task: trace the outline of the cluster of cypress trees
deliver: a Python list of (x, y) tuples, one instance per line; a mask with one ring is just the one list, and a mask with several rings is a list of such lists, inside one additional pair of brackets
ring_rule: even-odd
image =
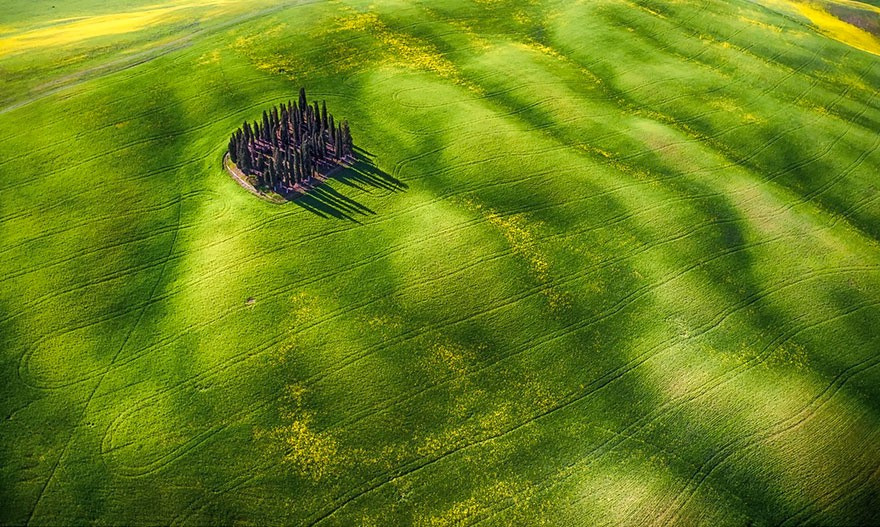
[(333, 115), (327, 112), (326, 101), (319, 106), (317, 102), (311, 104), (307, 101), (305, 89), (300, 88), (298, 104), (290, 101), (263, 113), (262, 122), (256, 121), (252, 124), (246, 122), (232, 134), (229, 144), (229, 156), (242, 172), (255, 178), (258, 186), (263, 186), (278, 191), (291, 188), (296, 184), (315, 176), (321, 171), (352, 157), (352, 140), (348, 122), (336, 123)]

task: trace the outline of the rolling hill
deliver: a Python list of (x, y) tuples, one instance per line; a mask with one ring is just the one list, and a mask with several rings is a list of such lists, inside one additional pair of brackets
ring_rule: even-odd
[[(878, 2), (750, 0), (439, 0), (230, 2), (226, 0), (14, 2), (0, 18), (0, 525), (863, 525), (880, 523), (880, 71), (873, 25)], [(278, 205), (246, 193), (221, 164), (232, 130), (294, 96), (301, 85), (350, 122), (360, 161), (303, 197)]]

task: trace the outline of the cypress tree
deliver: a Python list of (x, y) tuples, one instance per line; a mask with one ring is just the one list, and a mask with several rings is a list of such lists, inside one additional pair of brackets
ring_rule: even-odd
[(251, 123), (246, 121), (229, 136), (227, 151), (229, 158), (246, 175), (254, 179), (258, 186), (265, 186), (278, 191), (300, 184), (318, 175), (322, 166), (353, 157), (353, 141), (348, 120), (337, 121), (327, 109), (326, 100), (307, 102), (305, 88), (299, 90), (299, 105), (293, 101), (282, 102), (262, 112), (261, 117)]
[(303, 171), (302, 158), (301, 156), (297, 156), (295, 167), (295, 179), (296, 183), (301, 183), (303, 180)]
[(276, 150), (273, 159), (273, 163), (275, 170), (278, 179), (281, 179), (283, 172), (283, 162), (282, 153), (280, 150)]
[(244, 157), (243, 152), (244, 148), (246, 148), (246, 144), (242, 141), (236, 145), (236, 160), (235, 162), (244, 173), (245, 169), (243, 166), (244, 161), (243, 158)]
[(230, 159), (233, 163), (236, 163), (238, 157), (237, 154), (237, 147), (236, 136), (232, 135), (229, 141), (228, 148), (228, 152)]
[(290, 144), (290, 136), (288, 127), (286, 125), (282, 125), (281, 128), (280, 140), (281, 142), (281, 148), (286, 150)]
[(243, 143), (241, 150), (239, 154), (240, 162), (240, 167), (243, 173), (250, 174), (253, 168), (252, 157), (250, 151), (249, 145)]
[(299, 109), (304, 110), (307, 106), (306, 92), (304, 87), (301, 87), (299, 93)]
[(348, 156), (352, 155), (353, 144), (349, 126), (348, 121), (344, 120), (342, 124), (342, 138), (343, 148), (344, 154)]
[(264, 141), (268, 143), (270, 138), (271, 125), (267, 111), (264, 110), (262, 116), (262, 133), (261, 135)]
[(303, 166), (303, 175), (304, 179), (309, 177), (309, 169), (311, 156), (310, 149), (310, 145), (307, 139), (303, 144), (301, 151)]
[(337, 153), (337, 159), (341, 159), (344, 155), (344, 135), (342, 129), (342, 123), (337, 124), (337, 144), (338, 148)]
[(270, 186), (272, 177), (271, 168), (271, 158), (267, 158), (266, 156), (261, 154), (259, 157), (261, 168), (260, 172), (262, 175), (262, 184), (266, 186)]
[(321, 118), (320, 107), (318, 102), (314, 100), (313, 107), (314, 125), (313, 129), (317, 131), (320, 129)]
[(291, 121), (293, 117), (292, 111), (293, 110), (289, 109), (285, 122), (282, 126), (286, 129), (288, 136), (288, 146), (289, 146), (293, 136), (292, 135), (293, 129)]

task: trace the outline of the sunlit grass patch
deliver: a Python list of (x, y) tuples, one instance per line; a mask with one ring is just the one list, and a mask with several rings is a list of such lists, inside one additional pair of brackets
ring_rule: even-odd
[(414, 68), (432, 72), (440, 76), (472, 89), (477, 88), (462, 77), (454, 63), (440, 53), (438, 49), (429, 43), (421, 40), (414, 36), (397, 30), (385, 24), (378, 14), (373, 12), (355, 12), (337, 19), (336, 24), (338, 30), (350, 32), (367, 32), (383, 44), (385, 52), (381, 62), (400, 67)]
[(94, 38), (130, 33), (154, 26), (171, 23), (181, 19), (184, 15), (181, 6), (160, 7), (111, 15), (105, 15), (62, 21), (48, 27), (20, 32), (0, 38), (0, 57), (14, 53), (22, 53), (36, 49), (55, 47), (64, 47)]

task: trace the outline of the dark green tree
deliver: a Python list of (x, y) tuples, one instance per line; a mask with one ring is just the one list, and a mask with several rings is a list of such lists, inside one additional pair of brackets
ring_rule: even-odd
[(304, 111), (307, 106), (306, 91), (304, 87), (301, 87), (299, 93), (299, 108)]
[(233, 163), (237, 163), (238, 155), (238, 144), (236, 140), (236, 136), (234, 133), (230, 140), (228, 146), (228, 151), (230, 159)]
[(283, 102), (263, 111), (260, 119), (251, 123), (246, 121), (230, 136), (228, 144), (228, 155), (241, 171), (254, 178), (259, 186), (265, 186), (280, 191), (316, 176), (321, 168), (331, 162), (348, 158), (353, 155), (353, 143), (349, 124), (346, 120), (337, 121), (327, 109), (326, 101), (308, 103), (305, 88), (300, 88), (298, 104), (293, 101)]

